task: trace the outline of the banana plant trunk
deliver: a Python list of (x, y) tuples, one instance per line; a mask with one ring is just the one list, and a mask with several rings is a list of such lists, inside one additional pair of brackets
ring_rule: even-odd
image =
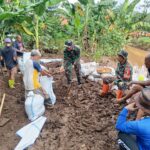
[(35, 19), (35, 24), (36, 22), (35, 29), (35, 37), (36, 49), (39, 49), (39, 18), (36, 14)]

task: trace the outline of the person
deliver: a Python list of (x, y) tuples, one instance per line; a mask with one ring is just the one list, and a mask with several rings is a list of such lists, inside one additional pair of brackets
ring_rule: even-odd
[(23, 68), (22, 70), (23, 62), (23, 55), (25, 48), (24, 50), (24, 45), (22, 41), (22, 37), (19, 35), (17, 35), (16, 40), (13, 45), (17, 53), (17, 57), (18, 65), (19, 68), (18, 71), (20, 70), (22, 74), (24, 73)]
[[(5, 67), (4, 60), (0, 60), (0, 67), (3, 68)], [(2, 54), (2, 49), (0, 47), (0, 57)]]
[(15, 88), (15, 76), (17, 72), (17, 55), (15, 50), (12, 46), (12, 42), (10, 38), (6, 38), (4, 42), (5, 42), (5, 47), (2, 49), (1, 54), (1, 60), (5, 60), (4, 61), (6, 65), (6, 67), (9, 73), (9, 77), (8, 84), (10, 88)]
[(103, 78), (103, 82), (102, 89), (100, 92), (101, 97), (102, 96), (105, 96), (108, 92), (113, 86), (113, 85), (117, 85), (118, 89), (116, 92), (116, 94), (117, 100), (121, 98), (125, 92), (125, 91), (127, 88), (126, 84), (132, 80), (132, 67), (129, 63), (127, 59), (128, 58), (128, 54), (127, 51), (123, 50), (121, 50), (118, 54), (117, 60), (118, 60), (117, 68), (116, 69), (115, 73), (115, 77), (109, 77), (109, 78), (107, 77)]
[(65, 73), (67, 80), (68, 85), (70, 85), (72, 80), (72, 68), (74, 64), (74, 66), (77, 78), (78, 83), (79, 85), (82, 84), (81, 77), (81, 71), (80, 56), (80, 48), (75, 45), (74, 45), (72, 41), (69, 40), (65, 42), (65, 47), (66, 47), (64, 51), (64, 63), (60, 70), (62, 72), (65, 68)]
[(24, 56), (23, 55), (24, 47), (24, 45), (22, 41), (22, 37), (19, 35), (17, 35), (16, 38), (16, 40), (13, 45), (17, 52), (17, 56), (20, 57)]
[(40, 74), (48, 76), (51, 76), (49, 72), (49, 71), (42, 69), (40, 65), (40, 61), (41, 53), (37, 50), (32, 50), (31, 55), (31, 59), (27, 60), (25, 64), (25, 71), (23, 75), (24, 75), (23, 78), (24, 83), (25, 87), (25, 96), (26, 98), (28, 94), (31, 90), (32, 91), (36, 94), (38, 94), (42, 96), (43, 98), (44, 96), (45, 101), (45, 105), (51, 105), (52, 103), (50, 98), (46, 91), (43, 89), (39, 81), (39, 76)]
[[(137, 94), (135, 98), (136, 101), (135, 102), (128, 105), (122, 110), (117, 120), (116, 127), (116, 128), (119, 132), (118, 137), (118, 143), (121, 150), (150, 150), (150, 126), (149, 128), (150, 120), (150, 88), (145, 88)], [(139, 120), (127, 120), (128, 114), (131, 114), (137, 110), (137, 109), (141, 110), (143, 112), (144, 116)]]
[(144, 87), (149, 86), (150, 86), (150, 54), (148, 54), (145, 58), (145, 65), (147, 69), (148, 73), (148, 77), (147, 75), (148, 80), (146, 81), (132, 81), (127, 85), (129, 86), (134, 85), (132, 89), (127, 93), (127, 95), (121, 98), (120, 98), (119, 102), (123, 102), (130, 98), (131, 97), (136, 93), (142, 90)]

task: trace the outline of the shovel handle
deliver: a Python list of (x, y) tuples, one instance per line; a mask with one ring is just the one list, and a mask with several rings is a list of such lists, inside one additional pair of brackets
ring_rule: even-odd
[(4, 92), (3, 96), (0, 107), (0, 117), (2, 112), (3, 107), (6, 94)]

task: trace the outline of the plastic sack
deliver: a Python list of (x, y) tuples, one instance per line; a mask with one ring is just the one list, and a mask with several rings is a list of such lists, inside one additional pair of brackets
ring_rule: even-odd
[(25, 64), (28, 59), (30, 59), (31, 55), (31, 52), (24, 52), (23, 55), (23, 63)]
[(41, 95), (35, 94), (31, 91), (32, 92), (29, 92), (25, 101), (25, 110), (29, 120), (32, 121), (33, 121), (44, 114), (45, 110), (44, 101), (44, 99)]
[(90, 75), (94, 72), (95, 72), (97, 67), (97, 63), (95, 62), (88, 62), (90, 63), (85, 63), (81, 64), (81, 72), (82, 76), (85, 76)]
[(20, 58), (17, 58), (19, 70), (20, 70), (23, 75), (24, 71), (24, 65), (23, 58), (19, 57)]
[(21, 137), (21, 139), (20, 141), (17, 145), (15, 149), (16, 150), (24, 150), (29, 147), (31, 147), (32, 143), (33, 145), (34, 143), (40, 134), (41, 130), (43, 127), (45, 123), (46, 119), (47, 118), (42, 116), (40, 117), (34, 121), (20, 129), (16, 134)]
[(53, 85), (52, 87), (53, 79), (52, 77), (42, 76), (40, 78), (40, 83), (42, 87), (48, 94), (52, 102), (52, 104), (55, 104), (56, 102), (56, 97), (53, 91)]
[(45, 63), (58, 62), (62, 62), (64, 60), (62, 59), (40, 59), (41, 62)]
[(136, 65), (133, 67), (133, 73), (132, 80), (135, 81), (144, 81), (148, 80), (147, 75), (148, 77), (148, 73), (147, 70), (145, 66), (139, 67)]

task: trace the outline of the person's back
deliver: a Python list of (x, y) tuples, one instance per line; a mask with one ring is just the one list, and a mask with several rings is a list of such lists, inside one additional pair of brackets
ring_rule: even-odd
[[(135, 102), (131, 103), (124, 108), (119, 115), (118, 120), (117, 118), (116, 128), (119, 132), (120, 131), (118, 135), (118, 142), (123, 141), (124, 144), (132, 150), (150, 150), (150, 98), (149, 91), (150, 93), (150, 88), (145, 88), (135, 96)], [(137, 120), (127, 120), (128, 115), (133, 114), (137, 109), (142, 112), (143, 116), (147, 116)], [(118, 144), (122, 147), (125, 147), (121, 145), (120, 144), (120, 143)]]
[(137, 140), (140, 150), (150, 150), (150, 117), (144, 117), (146, 118), (136, 121), (137, 123), (138, 131), (137, 136)]
[(12, 48), (14, 47), (6, 47), (2, 49), (1, 54), (5, 62), (6, 66), (8, 69), (12, 69), (13, 67), (17, 65), (17, 61), (14, 60), (14, 56), (16, 56), (16, 51)]

